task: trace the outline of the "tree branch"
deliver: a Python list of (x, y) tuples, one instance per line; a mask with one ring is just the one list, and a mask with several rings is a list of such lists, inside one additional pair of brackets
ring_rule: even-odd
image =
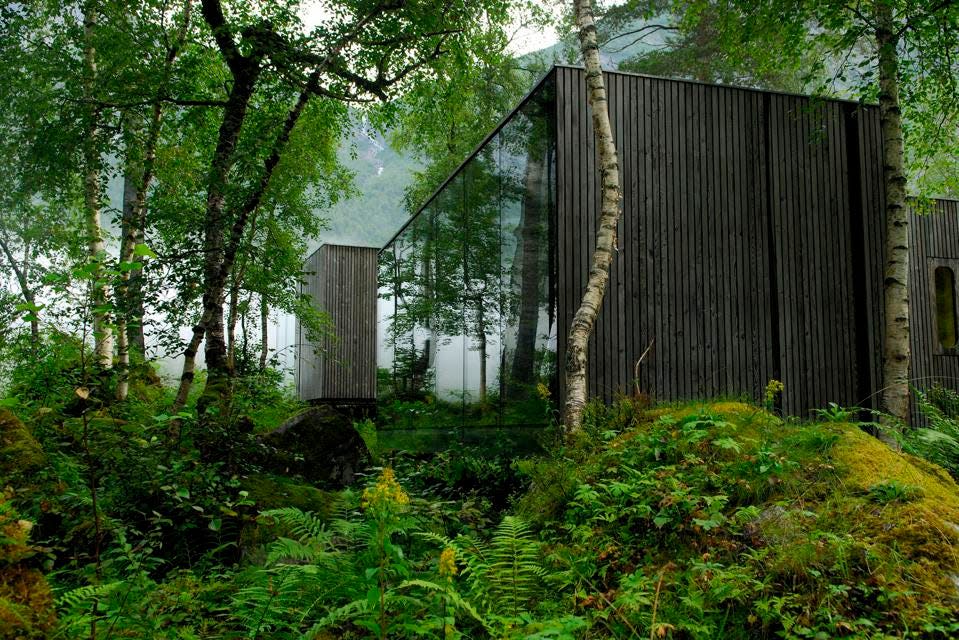
[(220, 0), (201, 0), (202, 14), (205, 21), (210, 28), (215, 41), (223, 56), (234, 75), (241, 73), (246, 60), (240, 52), (231, 34), (223, 12)]

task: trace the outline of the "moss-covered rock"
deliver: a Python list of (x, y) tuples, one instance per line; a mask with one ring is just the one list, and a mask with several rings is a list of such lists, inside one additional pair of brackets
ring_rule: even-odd
[(9, 501), (12, 491), (8, 489), (0, 495), (0, 640), (14, 639), (45, 638), (53, 630), (56, 620), (51, 590), (42, 572), (29, 565), (37, 551), (28, 541), (32, 523), (19, 517)]
[(0, 409), (0, 478), (5, 482), (12, 482), (42, 466), (45, 460), (43, 452), (39, 444), (19, 418), (11, 412), (5, 409)]
[(340, 487), (352, 484), (357, 474), (371, 458), (365, 442), (355, 428), (351, 419), (328, 407), (314, 407), (291, 418), (270, 433), (261, 437), (264, 452), (261, 462), (266, 468), (275, 473), (299, 475), (311, 481), (320, 482), (333, 487)]
[(248, 498), (253, 501), (259, 511), (283, 507), (293, 507), (306, 511), (311, 511), (325, 518), (329, 516), (337, 500), (336, 492), (325, 491), (308, 484), (299, 483), (286, 477), (264, 474), (250, 475), (242, 481), (243, 488), (249, 493)]
[[(257, 512), (280, 508), (291, 507), (316, 514), (324, 519), (330, 518), (338, 501), (338, 493), (321, 490), (311, 485), (299, 483), (286, 477), (264, 474), (250, 475), (242, 481), (242, 486), (248, 493), (248, 499), (254, 503)], [(241, 533), (241, 547), (245, 556), (250, 560), (257, 561), (264, 545), (275, 539), (280, 532), (269, 518), (257, 517), (245, 525)]]

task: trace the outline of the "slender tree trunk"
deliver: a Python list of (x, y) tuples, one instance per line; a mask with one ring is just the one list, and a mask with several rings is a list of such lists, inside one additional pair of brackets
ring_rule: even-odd
[(260, 325), (261, 333), (259, 363), (259, 369), (261, 372), (266, 370), (268, 358), (269, 338), (268, 330), (269, 310), (266, 295), (260, 294)]
[[(239, 375), (245, 375), (248, 373), (249, 349), (247, 323), (246, 324), (247, 317), (246, 313), (240, 315), (240, 321), (242, 341), (241, 359), (240, 364)], [(246, 308), (248, 311), (252, 297), (252, 293), (248, 295)], [(234, 375), (238, 372), (234, 371)]]
[(109, 288), (102, 265), (106, 253), (101, 222), (101, 162), (98, 142), (100, 137), (99, 125), (100, 111), (95, 102), (95, 90), (97, 79), (96, 49), (93, 40), (97, 24), (97, 13), (93, 2), (87, 1), (84, 7), (84, 67), (83, 92), (87, 105), (87, 129), (83, 146), (84, 168), (84, 196), (88, 253), (88, 259), (93, 265), (91, 295), (95, 359), (98, 365), (104, 369), (112, 368), (113, 352), (113, 336), (107, 304), (110, 298)]
[(898, 50), (899, 39), (894, 21), (892, 2), (880, 0), (876, 2), (876, 39), (878, 49), (881, 127), (883, 143), (883, 172), (886, 208), (886, 260), (884, 278), (884, 308), (885, 312), (883, 378), (883, 403), (885, 410), (895, 417), (909, 422), (909, 391), (908, 384), (910, 357), (908, 276), (909, 272), (909, 222), (906, 198), (906, 180), (904, 166), (903, 135), (899, 95), (898, 62)]
[(486, 326), (484, 305), (482, 298), (477, 299), (478, 325), (479, 353), (480, 362), (479, 375), (479, 402), (481, 406), (485, 406), (487, 399), (487, 337), (485, 331)]
[(238, 308), (239, 285), (238, 278), (234, 277), (234, 281), (231, 285), (228, 309), (227, 334), (227, 361), (229, 370), (234, 371), (236, 366), (236, 347), (235, 330), (238, 318), (239, 309)]
[(171, 409), (172, 413), (176, 413), (183, 409), (185, 405), (190, 392), (195, 375), (196, 358), (199, 348), (204, 336), (207, 319), (202, 316), (200, 320), (194, 327), (193, 334), (189, 343), (184, 351), (184, 362), (177, 393)]
[[(132, 259), (136, 245), (144, 242), (146, 225), (146, 199), (153, 180), (157, 146), (161, 130), (163, 111), (163, 99), (168, 89), (173, 66), (187, 36), (191, 21), (192, 0), (185, 0), (182, 21), (176, 40), (168, 49), (164, 65), (163, 76), (155, 97), (143, 153), (143, 165), (139, 183), (136, 188), (133, 203), (128, 221), (124, 209), (125, 228), (123, 232), (123, 249), (120, 253)], [(127, 316), (126, 327), (128, 347), (145, 356), (143, 281), (143, 268), (139, 267), (123, 273), (121, 283), (124, 288), (123, 307)]]
[(607, 96), (597, 42), (597, 36), (590, 0), (573, 0), (580, 44), (586, 71), (588, 105), (592, 113), (592, 121), (601, 174), (601, 209), (595, 249), (587, 283), (580, 306), (575, 313), (567, 342), (565, 370), (566, 376), (566, 395), (564, 413), (565, 428), (568, 435), (578, 432), (581, 428), (582, 414), (587, 398), (587, 357), (588, 341), (603, 301), (615, 252), (617, 226), (619, 221), (621, 196), (618, 158), (608, 113)]
[[(26, 243), (24, 249), (24, 258), (21, 266), (18, 265), (17, 261), (4, 237), (0, 236), (0, 248), (7, 260), (19, 284), (24, 302), (31, 307), (35, 307), (36, 303), (34, 291), (30, 286), (28, 269), (30, 248), (30, 243)], [(30, 322), (31, 344), (34, 352), (39, 345), (39, 326), (38, 313), (34, 310), (30, 310)]]
[[(126, 400), (129, 389), (129, 375), (130, 363), (128, 321), (130, 316), (129, 299), (129, 286), (130, 270), (121, 270), (117, 296), (116, 322), (117, 334), (117, 363), (118, 379), (116, 396), (119, 401)], [(132, 174), (132, 167), (128, 166), (124, 173), (123, 197), (121, 223), (120, 265), (132, 263), (134, 255), (134, 246), (137, 193), (136, 180)]]

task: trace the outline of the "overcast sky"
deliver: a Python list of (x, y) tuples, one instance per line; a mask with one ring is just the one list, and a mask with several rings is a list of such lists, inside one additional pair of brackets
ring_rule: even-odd
[[(515, 35), (513, 39), (512, 53), (520, 55), (545, 48), (555, 43), (558, 38), (555, 28), (528, 28), (517, 22), (514, 29)], [(302, 17), (308, 29), (320, 23), (324, 18), (330, 14), (327, 8), (329, 0), (313, 0), (303, 4)], [(546, 8), (558, 19), (567, 5), (567, 0), (542, 0), (542, 5)], [(607, 0), (601, 5), (608, 6), (621, 4), (626, 0)]]

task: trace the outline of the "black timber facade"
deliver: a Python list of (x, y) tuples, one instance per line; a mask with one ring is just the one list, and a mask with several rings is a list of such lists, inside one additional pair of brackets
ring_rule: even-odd
[[(757, 398), (770, 378), (784, 382), (783, 411), (800, 415), (834, 401), (845, 406), (869, 402), (880, 367), (881, 269), (883, 213), (878, 108), (853, 103), (609, 72), (606, 77), (612, 124), (620, 156), (624, 214), (618, 231), (620, 250), (613, 266), (608, 292), (590, 346), (590, 394), (608, 400), (633, 388), (635, 364), (648, 345), (653, 347), (639, 369), (638, 388), (658, 399), (748, 395)], [(599, 209), (599, 183), (583, 71), (559, 67), (556, 72), (557, 115), (559, 354), (564, 354), (565, 335), (587, 279)]]
[[(760, 398), (769, 379), (785, 383), (781, 409), (800, 416), (829, 404), (876, 406), (882, 366), (884, 212), (879, 108), (856, 103), (620, 73), (606, 73), (610, 114), (620, 159), (624, 214), (618, 230), (618, 249), (604, 303), (589, 346), (589, 395), (609, 401), (636, 388), (660, 401), (726, 396)], [(526, 424), (547, 419), (536, 398), (561, 406), (566, 336), (587, 279), (599, 211), (599, 180), (583, 70), (556, 66), (428, 200), (379, 254), (379, 396), (393, 402), (422, 401), (434, 426)], [(959, 260), (959, 210), (954, 202), (938, 201), (935, 215), (912, 217), (913, 382), (921, 388), (934, 381), (956, 388), (959, 360), (955, 347), (936, 347), (941, 331), (930, 260)], [(652, 345), (638, 369), (636, 361)]]

